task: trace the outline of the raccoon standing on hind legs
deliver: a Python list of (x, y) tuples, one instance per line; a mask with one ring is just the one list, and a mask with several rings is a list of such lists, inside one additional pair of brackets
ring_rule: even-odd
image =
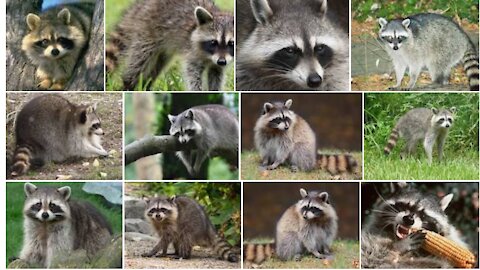
[(432, 164), (432, 154), (435, 143), (437, 146), (439, 160), (442, 160), (443, 156), (443, 149), (448, 133), (449, 128), (453, 125), (455, 111), (457, 110), (454, 106), (449, 109), (438, 109), (434, 108), (430, 109), (424, 108), (418, 108), (410, 110), (398, 120), (390, 135), (390, 137), (384, 149), (385, 155), (389, 155), (400, 137), (404, 138), (406, 142), (405, 148), (402, 152), (402, 158), (407, 155), (414, 154), (416, 150), (418, 142), (422, 142), (428, 159), (428, 163)]
[(106, 50), (106, 63), (107, 71), (112, 72), (123, 60), (122, 80), (125, 89), (133, 90), (137, 85), (141, 77), (145, 83), (144, 87), (148, 89), (154, 81), (175, 55), (181, 56), (184, 62), (184, 78), (186, 82), (186, 90), (195, 91), (202, 90), (202, 77), (205, 72), (208, 82), (208, 90), (223, 90), (223, 86), (225, 67), (233, 60), (234, 50), (234, 19), (232, 14), (220, 11), (211, 0), (137, 0), (125, 13), (113, 32), (109, 34)]

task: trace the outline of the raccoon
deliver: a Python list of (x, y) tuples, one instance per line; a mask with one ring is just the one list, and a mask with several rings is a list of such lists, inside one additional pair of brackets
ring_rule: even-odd
[(145, 212), (145, 216), (159, 236), (160, 240), (151, 251), (141, 255), (147, 257), (155, 256), (159, 251), (161, 256), (166, 256), (169, 244), (173, 244), (176, 256), (186, 259), (190, 258), (192, 251), (192, 247), (196, 245), (212, 247), (219, 259), (226, 260), (230, 262), (238, 262), (238, 255), (230, 244), (217, 234), (204, 209), (199, 203), (192, 199), (185, 196), (174, 196), (169, 198), (164, 196), (149, 198), (144, 198), (147, 204)]
[(237, 0), (237, 15), (238, 51), (236, 75), (236, 89), (241, 90), (319, 90), (348, 91), (350, 86), (349, 71), (349, 42), (348, 35), (336, 23), (331, 11), (327, 11), (327, 0), (294, 0), (290, 1), (278, 0)]
[(125, 62), (122, 78), (125, 89), (133, 90), (138, 83), (141, 75), (147, 90), (174, 55), (182, 55), (184, 60), (184, 74), (188, 90), (197, 91), (202, 90), (202, 74), (206, 71), (208, 79), (208, 90), (222, 90), (225, 66), (233, 61), (234, 51), (234, 20), (232, 14), (220, 11), (211, 0), (168, 0), (160, 2), (156, 0), (137, 0), (133, 5), (124, 15), (114, 32), (110, 34), (106, 52), (107, 59), (106, 64), (109, 72), (116, 68), (119, 59), (123, 58)]
[(184, 144), (191, 142), (195, 145), (195, 149), (190, 151), (178, 151), (177, 155), (192, 176), (197, 176), (204, 161), (209, 157), (219, 155), (230, 160), (232, 164), (238, 165), (238, 139), (239, 127), (237, 118), (226, 106), (211, 104), (209, 105), (202, 105), (193, 107), (177, 115), (168, 115), (171, 125), (169, 132), (178, 139), (179, 143)]
[(442, 160), (443, 156), (443, 149), (448, 133), (449, 128), (453, 125), (454, 115), (456, 111), (456, 107), (452, 107), (449, 109), (438, 109), (434, 108), (430, 109), (424, 108), (416, 108), (409, 111), (398, 120), (390, 135), (390, 137), (384, 149), (385, 155), (389, 155), (400, 137), (404, 138), (406, 142), (406, 145), (401, 156), (404, 157), (410, 154), (414, 154), (416, 150), (419, 141), (423, 141), (423, 145), (430, 165), (432, 162), (432, 157), (433, 147), (436, 142), (439, 160)]
[(47, 9), (38, 15), (30, 12), (26, 17), (26, 21), (28, 28), (28, 34), (23, 38), (21, 48), (33, 65), (37, 66), (36, 75), (38, 82), (37, 87), (40, 89), (63, 90), (71, 77), (77, 62), (84, 50), (89, 40), (91, 22), (94, 9), (94, 3), (83, 3), (79, 4), (71, 4), (58, 6)]
[(303, 187), (300, 191), (301, 199), (285, 211), (276, 226), (276, 246), (275, 253), (278, 258), (282, 260), (299, 260), (305, 250), (312, 254), (317, 258), (324, 259), (331, 257), (331, 245), (337, 234), (338, 224), (338, 218), (335, 210), (330, 203), (328, 192), (311, 191), (307, 192)]
[(69, 186), (65, 186), (60, 188), (48, 187), (38, 187), (30, 183), (25, 183), (24, 188), (26, 198), (23, 210), (24, 222), (24, 229), (23, 246), (19, 258), (27, 262), (30, 267), (50, 268), (52, 260), (57, 253), (67, 253), (79, 249), (84, 249), (88, 256), (92, 256), (106, 245), (110, 241), (112, 234), (112, 230), (110, 225), (105, 218), (94, 206), (87, 202), (70, 200), (71, 190)]
[(62, 162), (74, 157), (86, 158), (109, 155), (101, 145), (101, 139), (104, 133), (101, 127), (101, 122), (96, 112), (96, 105), (77, 105), (72, 103), (62, 96), (54, 94), (39, 95), (25, 104), (16, 117), (15, 128), (16, 147), (12, 163), (11, 176), (15, 177), (26, 173), (32, 165), (39, 167), (49, 161)]
[(289, 164), (292, 171), (295, 172), (299, 170), (304, 171), (310, 171), (317, 167), (326, 169), (332, 174), (340, 172), (351, 171), (355, 170), (357, 164), (355, 160), (352, 156), (346, 154), (338, 155), (331, 155), (319, 154), (317, 158), (316, 145), (316, 137), (313, 131), (307, 122), (301, 117), (289, 109), (293, 102), (290, 98), (285, 103), (277, 102), (272, 103), (268, 102), (264, 103), (262, 114), (255, 124), (254, 133), (254, 140), (256, 148), (259, 152), (262, 160), (260, 165), (268, 170), (272, 170), (283, 164)]
[(444, 212), (453, 198), (453, 194), (449, 194), (440, 199), (436, 196), (422, 193), (405, 183), (400, 183), (390, 199), (383, 199), (372, 211), (367, 223), (363, 226), (361, 240), (362, 268), (414, 268), (418, 269), (431, 268), (454, 268), (444, 258), (431, 256), (419, 249), (425, 237), (423, 233), (414, 231), (421, 229), (425, 229), (436, 232), (464, 247), (468, 248), (467, 244), (462, 240), (457, 230), (449, 221), (447, 216)]
[(479, 90), (479, 65), (478, 50), (465, 32), (454, 22), (449, 18), (438, 14), (424, 13), (411, 16), (404, 19), (396, 19), (389, 22), (382, 17), (378, 21), (380, 25), (379, 36), (379, 40), (392, 60), (396, 75), (397, 82), (392, 89), (396, 89), (400, 87), (405, 72), (408, 67), (410, 80), (407, 86), (408, 89), (413, 89), (423, 67), (427, 68), (434, 82), (443, 85), (447, 84), (450, 76), (451, 69), (461, 61), (468, 77), (470, 90)]

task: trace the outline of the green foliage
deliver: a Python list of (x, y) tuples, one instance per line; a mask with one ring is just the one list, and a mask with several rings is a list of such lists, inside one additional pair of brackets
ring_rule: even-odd
[[(181, 91), (188, 90), (185, 85), (185, 81), (183, 77), (181, 64), (178, 59), (172, 62), (164, 72), (151, 84), (150, 89), (146, 89), (144, 79), (141, 77), (135, 91), (155, 90), (164, 91), (170, 90)], [(106, 17), (105, 27), (107, 35), (114, 29), (116, 23), (120, 20), (123, 13), (135, 0), (106, 0), (106, 10), (105, 19)], [(122, 65), (116, 71), (111, 74), (107, 74), (107, 81), (106, 86), (107, 90), (122, 90), (123, 85), (121, 77), (122, 69)], [(227, 90), (234, 90), (234, 65), (229, 65), (226, 70), (226, 75), (224, 89)], [(220, 9), (234, 12), (234, 0), (214, 0), (215, 3)]]
[[(478, 161), (479, 113), (478, 115), (479, 98), (478, 94), (469, 93), (377, 93), (377, 94), (369, 93), (365, 95), (365, 112), (364, 139), (365, 161), (365, 179), (478, 179), (479, 166)], [(416, 155), (400, 161), (399, 154), (405, 142), (401, 139), (388, 157), (383, 156), (383, 149), (393, 127), (398, 119), (409, 110), (419, 107), (457, 108), (454, 124), (449, 133), (445, 147), (445, 163), (438, 163), (434, 155), (434, 164), (428, 167), (425, 155), (423, 150), (417, 151)]]
[[(390, 19), (400, 17), (404, 17), (415, 14), (424, 12), (439, 11), (452, 18), (458, 16), (458, 17), (467, 19), (472, 23), (478, 23), (478, 0), (467, 0), (463, 1), (445, 0), (405, 0), (401, 1), (395, 0), (356, 0), (352, 2), (352, 11), (356, 20), (365, 21), (367, 18), (372, 17), (376, 18), (383, 17)], [(380, 4), (380, 8), (374, 11), (371, 10), (373, 4)]]
[[(23, 187), (24, 187), (24, 182), (16, 182), (14, 183), (7, 183), (6, 192), (6, 216), (8, 217), (6, 221), (6, 258), (18, 256), (22, 246), (23, 236), (23, 204), (25, 199)], [(108, 204), (102, 196), (85, 193), (82, 189), (83, 183), (70, 183), (55, 182), (53, 183), (34, 183), (38, 186), (45, 185), (59, 187), (67, 185), (71, 187), (72, 191), (71, 199), (87, 201), (93, 204), (106, 218), (111, 225), (115, 235), (118, 235), (122, 233), (122, 208), (119, 206)]]
[(149, 193), (152, 195), (156, 193), (170, 196), (183, 194), (198, 201), (205, 209), (212, 223), (216, 228), (218, 233), (223, 236), (232, 245), (240, 245), (240, 236), (241, 216), (240, 209), (241, 187), (239, 183), (213, 183), (209, 182), (197, 183), (175, 182), (177, 183), (144, 183), (143, 185), (147, 187)]

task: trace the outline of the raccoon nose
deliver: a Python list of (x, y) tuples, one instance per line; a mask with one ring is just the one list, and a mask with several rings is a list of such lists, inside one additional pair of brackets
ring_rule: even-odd
[(398, 50), (399, 47), (396, 45), (394, 45), (393, 49), (396, 50)]
[(220, 58), (217, 60), (217, 64), (221, 66), (223, 66), (227, 65), (227, 62), (225, 58)]
[(404, 225), (408, 225), (410, 226), (414, 224), (414, 220), (413, 215), (407, 215), (403, 217), (403, 222), (406, 224)]
[(55, 48), (55, 49), (52, 50), (51, 53), (53, 56), (58, 56), (60, 52), (59, 50)]
[(450, 126), (450, 124), (446, 124), (446, 127), (449, 128)]
[(49, 215), (47, 212), (43, 212), (41, 216), (43, 220), (44, 218), (44, 220), (48, 219)]
[(317, 73), (313, 73), (309, 75), (307, 79), (307, 83), (308, 87), (313, 88), (319, 87), (320, 86), (322, 82), (322, 79)]

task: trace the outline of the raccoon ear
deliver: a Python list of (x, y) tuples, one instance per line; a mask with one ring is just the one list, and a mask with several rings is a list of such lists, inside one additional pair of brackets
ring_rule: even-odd
[(393, 194), (400, 191), (401, 190), (407, 188), (409, 184), (405, 182), (399, 182), (395, 183), (391, 182), (390, 185), (390, 192)]
[(444, 211), (448, 206), (453, 198), (453, 194), (451, 193), (447, 195), (442, 198), (440, 202), (441, 208)]
[(408, 28), (410, 24), (411, 20), (410, 22), (410, 19), (406, 18), (408, 19), (404, 19), (402, 22), (402, 25), (406, 28)]
[(92, 111), (95, 111), (97, 110), (97, 106), (98, 102), (96, 102), (92, 105), (91, 104), (91, 108), (94, 110)]
[(172, 125), (174, 123), (177, 117), (177, 116), (169, 114), (168, 113), (168, 118)]
[(192, 110), (188, 110), (185, 115), (185, 118), (192, 120), (193, 120), (194, 116), (194, 114)]
[(63, 186), (65, 187), (58, 188), (57, 191), (62, 195), (65, 200), (68, 200), (70, 198), (71, 192), (71, 188), (68, 186)]
[(317, 196), (321, 199), (320, 200), (326, 203), (329, 203), (329, 194), (326, 192), (322, 192)]
[(456, 113), (457, 110), (456, 107), (452, 107), (448, 110), (452, 113)]
[(326, 14), (327, 10), (327, 0), (316, 0), (315, 5), (316, 3), (316, 10), (320, 12), (320, 16), (324, 16)]
[(378, 21), (378, 22), (382, 29), (383, 28), (388, 24), (388, 21), (387, 20), (383, 18), (379, 18)]
[(57, 15), (58, 19), (62, 21), (63, 21), (64, 24), (68, 25), (70, 24), (70, 20), (71, 16), (70, 12), (67, 8), (63, 8)]
[(142, 196), (142, 200), (148, 204), (150, 203), (150, 198), (143, 195)]
[(273, 14), (273, 12), (270, 7), (267, 0), (252, 0), (250, 1), (251, 5), (253, 14), (258, 23), (263, 24), (264, 24), (268, 23), (270, 18)]
[(267, 113), (274, 107), (273, 104), (272, 104), (268, 102), (266, 102), (265, 104), (264, 102), (263, 110), (263, 114), (266, 114)]
[(291, 109), (290, 108), (293, 102), (292, 99), (288, 99), (285, 103), (286, 104), (284, 104), (287, 109)]
[(31, 13), (29, 13), (26, 18), (26, 21), (29, 28), (32, 31), (36, 30), (39, 26), (41, 22), (41, 21), (40, 17), (35, 14)]
[(300, 194), (302, 198), (308, 197), (307, 196), (308, 194), (306, 190), (302, 188), (300, 190)]
[(32, 194), (37, 190), (37, 187), (34, 185), (30, 183), (25, 183), (24, 186), (24, 191), (27, 197), (28, 197)]
[(172, 195), (174, 196), (172, 196), (167, 200), (171, 203), (174, 203), (176, 199), (176, 195)]
[(434, 114), (438, 114), (438, 112), (439, 112), (437, 108), (433, 107), (431, 109)]
[(198, 5), (195, 9), (195, 15), (198, 25), (202, 25), (213, 21), (213, 17), (211, 13), (204, 8), (199, 6)]

